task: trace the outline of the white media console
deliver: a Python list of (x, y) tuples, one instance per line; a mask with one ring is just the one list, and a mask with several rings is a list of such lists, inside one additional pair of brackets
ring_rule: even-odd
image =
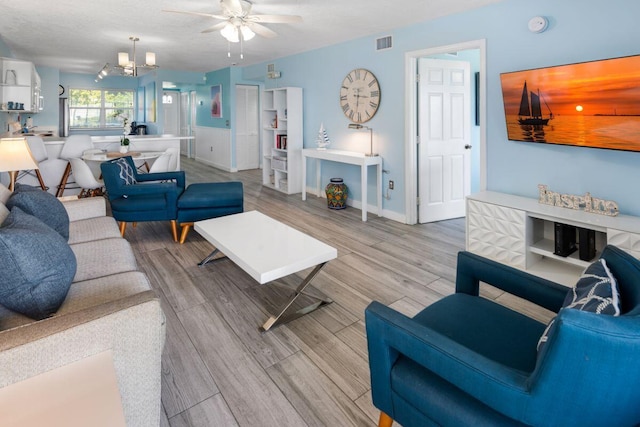
[(606, 244), (615, 245), (640, 259), (640, 218), (626, 215), (609, 216), (542, 204), (535, 199), (494, 192), (481, 192), (467, 197), (466, 238), (466, 247), (468, 251), (529, 272), (568, 286), (573, 286), (584, 269), (591, 262), (579, 259), (577, 251), (565, 258), (554, 254), (554, 222), (595, 230), (596, 259)]

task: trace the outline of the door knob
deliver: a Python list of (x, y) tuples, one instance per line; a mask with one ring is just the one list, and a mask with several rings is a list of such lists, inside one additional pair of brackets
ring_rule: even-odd
[(467, 144), (463, 147), (466, 149), (471, 149), (472, 147), (472, 145), (468, 144)]

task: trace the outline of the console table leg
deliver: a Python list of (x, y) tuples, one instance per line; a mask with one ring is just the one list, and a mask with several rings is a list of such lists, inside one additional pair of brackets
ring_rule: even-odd
[[(284, 305), (276, 316), (271, 316), (260, 328), (261, 332), (265, 332), (274, 327), (292, 320), (317, 309), (322, 306), (334, 302), (328, 298), (319, 298), (303, 292), (305, 289), (311, 282), (324, 266), (326, 262), (318, 265), (312, 270), (296, 289), (292, 298), (286, 303)], [(287, 316), (284, 316), (285, 313), (299, 296), (303, 293), (313, 298), (318, 299), (318, 301), (301, 309)]]

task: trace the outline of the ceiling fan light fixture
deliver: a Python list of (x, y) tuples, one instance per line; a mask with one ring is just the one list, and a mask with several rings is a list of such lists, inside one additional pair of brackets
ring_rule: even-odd
[(239, 42), (239, 35), (238, 30), (236, 26), (229, 22), (220, 30), (221, 35), (230, 42), (235, 43)]
[(242, 25), (240, 29), (241, 31), (243, 40), (247, 41), (250, 40), (255, 37), (255, 32), (251, 30), (252, 29), (245, 25)]

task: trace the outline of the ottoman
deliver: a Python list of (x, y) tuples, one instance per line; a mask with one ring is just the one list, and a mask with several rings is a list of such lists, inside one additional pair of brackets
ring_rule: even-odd
[(177, 222), (181, 227), (180, 244), (184, 243), (188, 233), (194, 222), (197, 221), (243, 212), (243, 187), (242, 182), (217, 182), (215, 183), (198, 183), (190, 184), (178, 199), (177, 206)]

